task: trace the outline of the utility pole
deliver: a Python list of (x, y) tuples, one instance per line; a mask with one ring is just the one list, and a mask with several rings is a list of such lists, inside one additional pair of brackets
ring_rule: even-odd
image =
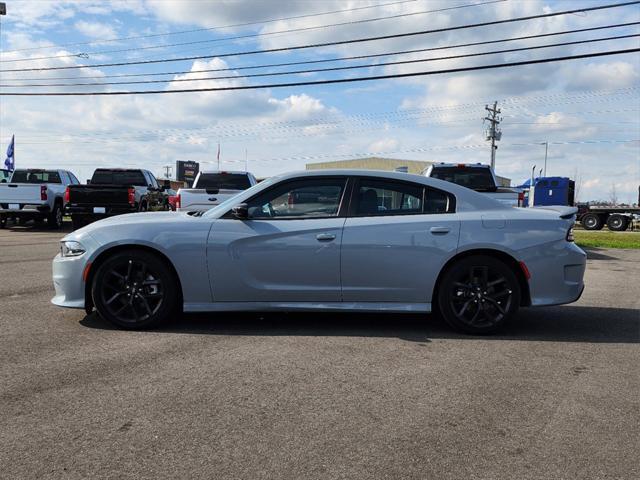
[(169, 165), (165, 165), (163, 168), (165, 169), (165, 177), (166, 179), (170, 179), (171, 177), (171, 168), (173, 168)]
[(544, 177), (548, 176), (547, 175), (547, 165), (548, 147), (548, 142), (543, 142), (543, 143), (545, 146), (544, 168)]
[(497, 108), (497, 101), (494, 101), (493, 107), (485, 106), (485, 110), (489, 112), (488, 116), (483, 119), (490, 123), (486, 138), (486, 139), (491, 141), (491, 168), (495, 170), (495, 156), (497, 148), (496, 142), (500, 141), (502, 133), (498, 126), (500, 124), (501, 118), (497, 116), (500, 114), (501, 110)]

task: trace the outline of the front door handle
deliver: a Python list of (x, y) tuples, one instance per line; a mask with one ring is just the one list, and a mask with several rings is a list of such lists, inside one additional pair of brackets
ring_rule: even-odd
[(335, 234), (325, 233), (321, 233), (316, 236), (316, 238), (318, 241), (322, 241), (326, 242), (334, 240), (336, 237), (336, 235)]
[(445, 234), (451, 231), (449, 227), (437, 226), (430, 228), (430, 232), (433, 234)]

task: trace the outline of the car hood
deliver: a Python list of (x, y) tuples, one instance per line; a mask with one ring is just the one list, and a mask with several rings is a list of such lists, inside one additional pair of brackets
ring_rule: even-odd
[(186, 212), (142, 212), (136, 213), (120, 215), (106, 218), (92, 223), (73, 232), (65, 237), (64, 240), (76, 240), (87, 235), (92, 235), (106, 228), (110, 230), (116, 227), (137, 225), (138, 226), (165, 225), (186, 222), (193, 222), (199, 219), (190, 215)]

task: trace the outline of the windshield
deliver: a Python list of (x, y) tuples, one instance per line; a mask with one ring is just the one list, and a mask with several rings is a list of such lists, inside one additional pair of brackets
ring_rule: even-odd
[(273, 184), (276, 181), (281, 179), (278, 175), (274, 177), (271, 177), (249, 188), (241, 193), (226, 200), (203, 214), (204, 217), (209, 217), (216, 216), (222, 212), (226, 212), (233, 206), (243, 202), (248, 198), (258, 191)]
[(201, 174), (197, 182), (196, 188), (203, 189), (215, 189), (220, 190), (224, 189), (233, 190), (243, 190), (247, 189), (251, 186), (248, 174), (246, 174), (214, 173), (216, 174)]
[(91, 182), (92, 184), (107, 185), (124, 185), (143, 186), (147, 186), (147, 183), (143, 174), (139, 171), (124, 171), (102, 170), (96, 170), (93, 175)]
[(488, 168), (483, 168), (463, 166), (461, 167), (434, 167), (431, 172), (430, 177), (450, 182), (468, 188), (479, 191), (495, 191), (496, 189), (492, 175)]
[(11, 181), (13, 183), (28, 183), (33, 184), (56, 183), (62, 183), (58, 171), (26, 170), (16, 170), (13, 175)]

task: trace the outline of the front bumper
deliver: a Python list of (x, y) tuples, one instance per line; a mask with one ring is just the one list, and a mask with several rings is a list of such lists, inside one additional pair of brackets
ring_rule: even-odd
[(586, 267), (586, 253), (573, 242), (561, 241), (528, 249), (521, 258), (527, 266), (531, 274), (529, 283), (532, 306), (544, 306), (565, 304), (577, 301), (580, 297), (585, 287), (583, 279)]
[(63, 257), (59, 254), (54, 258), (52, 266), (55, 295), (50, 302), (58, 306), (70, 308), (84, 308), (85, 304), (85, 284), (83, 280), (83, 273), (88, 261), (85, 254), (78, 257)]

